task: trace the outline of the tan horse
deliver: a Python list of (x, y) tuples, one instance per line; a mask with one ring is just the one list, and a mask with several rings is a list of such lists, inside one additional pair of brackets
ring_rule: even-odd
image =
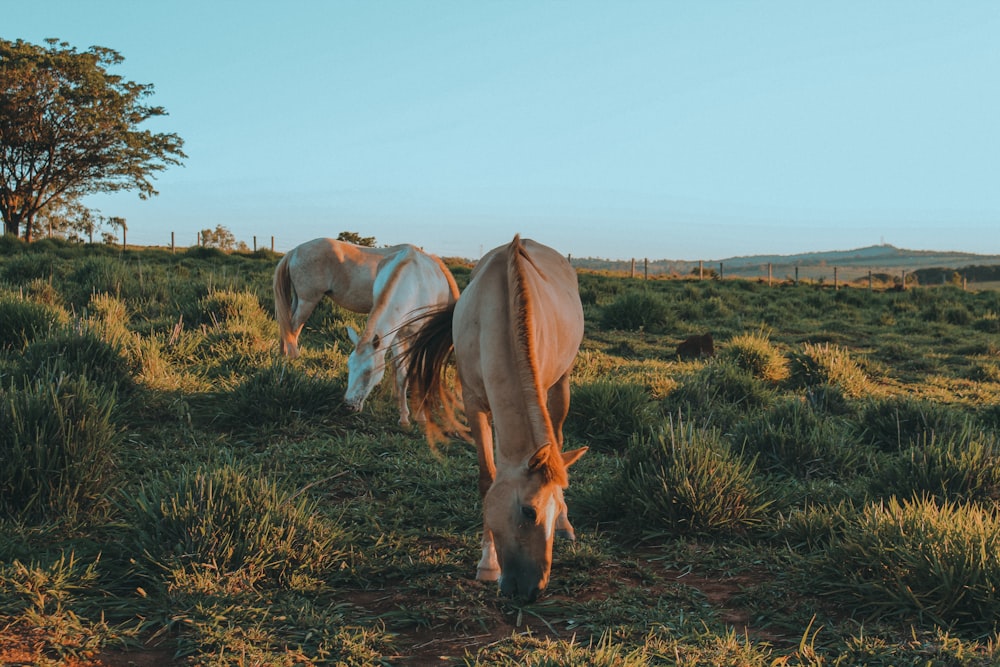
[(483, 501), (484, 527), (481, 559), (476, 573), (479, 580), (498, 580), (501, 592), (532, 601), (547, 584), (551, 569), (553, 539), (558, 528), (572, 536), (562, 492), (568, 485), (567, 469), (587, 448), (562, 453), (562, 426), (569, 408), (569, 374), (583, 336), (583, 315), (575, 272), (566, 259), (551, 248), (518, 236), (510, 244), (496, 248), (483, 257), (471, 274), (469, 284), (456, 303), (431, 316), (411, 344), (408, 363), (413, 400), (427, 409), (436, 421), (425, 424), (432, 439), (440, 435), (441, 429), (462, 430), (444, 375), (447, 360), (453, 349), (469, 429), (477, 446), (480, 466), (479, 487)]
[[(298, 338), (305, 323), (323, 297), (328, 296), (347, 310), (369, 313), (366, 326), (361, 335), (348, 326), (348, 336), (355, 346), (348, 359), (348, 385), (344, 399), (351, 410), (360, 411), (366, 398), (384, 376), (387, 351), (395, 358), (402, 354), (413, 327), (408, 321), (421, 311), (454, 303), (459, 293), (453, 276), (440, 259), (407, 244), (383, 248), (369, 248), (331, 239), (321, 238), (301, 244), (285, 255), (276, 267), (273, 280), (276, 318), (278, 322), (282, 352), (292, 359), (298, 356)], [(396, 386), (401, 425), (409, 425), (409, 411), (406, 399), (406, 370), (397, 363)]]

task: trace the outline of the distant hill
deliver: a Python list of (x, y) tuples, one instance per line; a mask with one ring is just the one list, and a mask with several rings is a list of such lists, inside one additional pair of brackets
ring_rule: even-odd
[[(931, 269), (958, 271), (972, 267), (998, 267), (995, 272), (1000, 272), (1000, 255), (986, 255), (949, 251), (906, 250), (886, 244), (844, 251), (813, 252), (794, 255), (761, 255), (732, 257), (727, 259), (702, 261), (635, 258), (634, 265), (635, 276), (642, 277), (646, 271), (650, 277), (668, 275), (683, 276), (698, 272), (699, 268), (714, 275), (720, 272), (726, 277), (758, 278), (768, 276), (768, 264), (772, 275), (776, 279), (794, 277), (797, 268), (800, 279), (819, 279), (832, 280), (835, 267), (841, 280), (851, 281), (868, 273), (898, 275), (902, 272), (911, 273)], [(633, 270), (633, 260), (616, 260), (572, 257), (572, 265), (581, 269), (629, 273)]]

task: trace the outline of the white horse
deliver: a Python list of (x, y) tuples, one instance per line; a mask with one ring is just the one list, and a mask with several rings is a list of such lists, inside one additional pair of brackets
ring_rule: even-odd
[(464, 411), (479, 454), (479, 488), (483, 501), (484, 526), (482, 556), (477, 569), (478, 580), (498, 580), (502, 592), (532, 601), (547, 584), (551, 569), (553, 536), (560, 531), (572, 536), (562, 492), (568, 485), (567, 469), (586, 452), (586, 447), (563, 453), (562, 426), (569, 410), (569, 374), (583, 336), (584, 321), (575, 272), (564, 257), (547, 246), (517, 237), (509, 244), (490, 251), (474, 268), (469, 284), (457, 302), (426, 317), (410, 348), (409, 369), (415, 404), (432, 408), (425, 427), (433, 438), (443, 428), (459, 432), (465, 427), (457, 420), (453, 395), (444, 379), (447, 363), (452, 350), (461, 386)]
[[(348, 359), (348, 385), (344, 399), (350, 409), (360, 411), (366, 398), (384, 376), (387, 351), (396, 359), (405, 351), (407, 338), (414, 332), (414, 325), (406, 323), (423, 310), (445, 306), (455, 302), (459, 292), (453, 276), (440, 259), (408, 244), (382, 248), (371, 248), (331, 239), (321, 238), (301, 244), (285, 255), (277, 265), (273, 280), (276, 318), (278, 322), (282, 352), (290, 358), (299, 356), (298, 338), (305, 323), (323, 297), (328, 295), (336, 303), (351, 311), (370, 313), (362, 334), (349, 327), (348, 336), (355, 347)], [(409, 425), (409, 411), (406, 398), (406, 368), (397, 362), (396, 386), (401, 425)]]

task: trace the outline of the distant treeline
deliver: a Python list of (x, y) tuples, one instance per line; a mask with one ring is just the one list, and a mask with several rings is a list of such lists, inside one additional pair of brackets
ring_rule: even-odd
[(950, 283), (958, 283), (964, 280), (970, 282), (983, 282), (1000, 281), (1000, 265), (978, 265), (963, 267), (958, 269), (952, 268), (930, 268), (920, 269), (913, 272), (920, 285), (928, 285)]

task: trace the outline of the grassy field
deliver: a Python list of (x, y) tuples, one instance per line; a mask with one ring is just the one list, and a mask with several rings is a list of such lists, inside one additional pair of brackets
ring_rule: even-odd
[[(378, 387), (360, 415), (341, 406), (349, 350), (345, 328), (364, 319), (325, 302), (306, 326), (303, 357), (290, 364), (278, 357), (270, 280), (277, 254), (227, 255), (210, 249), (126, 251), (41, 241), (29, 247), (9, 238), (0, 239), (0, 664), (101, 665), (915, 665), (997, 665), (1000, 610), (1000, 292), (946, 286), (895, 292), (812, 284), (768, 286), (757, 281), (638, 280), (587, 273), (579, 275), (587, 331), (574, 374), (566, 447), (591, 447), (571, 472), (566, 496), (578, 541), (556, 544), (551, 584), (535, 603), (519, 605), (474, 578), (481, 524), (475, 451), (463, 441), (429, 448), (420, 432), (399, 428), (389, 381)], [(674, 352), (681, 339), (711, 331), (717, 355), (680, 360)], [(455, 265), (458, 284), (467, 282), (469, 267)]]

